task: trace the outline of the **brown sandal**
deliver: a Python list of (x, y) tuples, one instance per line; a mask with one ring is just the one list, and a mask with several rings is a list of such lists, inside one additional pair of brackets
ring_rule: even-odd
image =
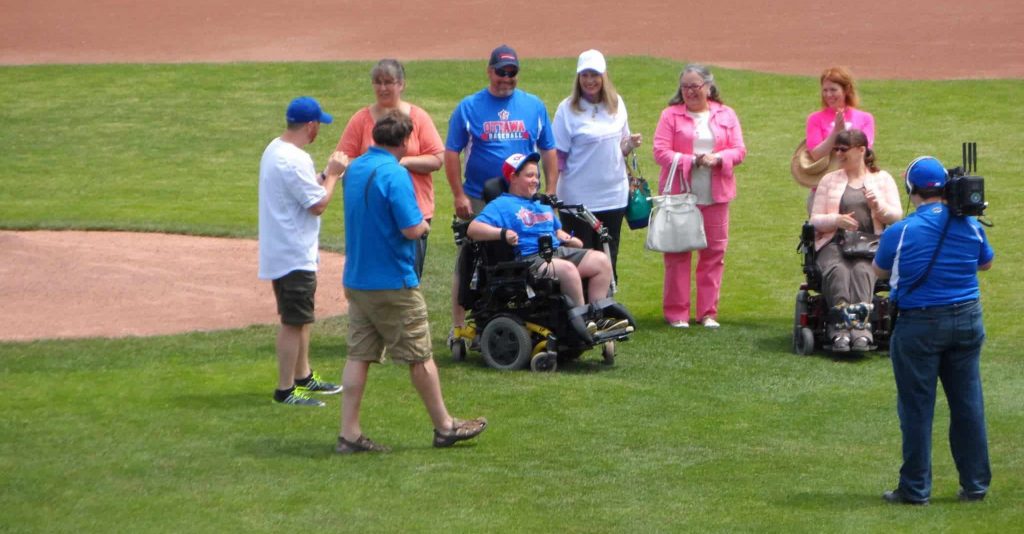
[(437, 448), (449, 447), (455, 444), (456, 442), (470, 439), (480, 434), (487, 428), (487, 422), (486, 418), (481, 417), (471, 420), (462, 420), (453, 418), (452, 429), (444, 434), (435, 428), (434, 433), (433, 446)]
[(390, 448), (377, 443), (371, 440), (364, 435), (360, 435), (355, 441), (349, 441), (339, 435), (337, 444), (334, 451), (339, 454), (351, 454), (363, 452), (389, 452)]

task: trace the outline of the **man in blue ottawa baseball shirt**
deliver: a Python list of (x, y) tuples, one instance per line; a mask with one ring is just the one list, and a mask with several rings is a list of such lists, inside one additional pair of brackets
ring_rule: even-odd
[[(444, 170), (453, 194), (455, 214), (466, 222), (483, 209), (483, 186), (488, 179), (501, 176), (498, 172), (507, 158), (515, 153), (528, 154), (536, 151), (540, 154), (548, 194), (555, 194), (559, 174), (554, 139), (546, 106), (539, 98), (517, 88), (520, 70), (520, 64), (516, 52), (505, 44), (492, 50), (487, 69), (488, 87), (464, 98), (453, 111), (450, 118), (444, 157)], [(450, 342), (456, 329), (465, 326), (465, 311), (458, 302), (459, 283), (457, 272), (453, 278), (451, 298), (453, 331), (449, 336)], [(464, 173), (461, 156), (464, 151), (466, 156)]]
[(977, 271), (991, 268), (994, 255), (983, 228), (974, 217), (954, 215), (943, 200), (943, 190), (949, 178), (943, 165), (933, 157), (920, 157), (909, 165), (905, 175), (907, 191), (916, 209), (912, 215), (892, 225), (883, 232), (874, 262), (879, 277), (890, 276), (891, 297), (898, 314), (891, 338), (890, 352), (897, 389), (897, 408), (902, 435), (902, 463), (898, 486), (882, 496), (889, 503), (927, 505), (931, 494), (931, 438), (936, 398), (936, 381), (941, 380), (950, 411), (949, 443), (959, 476), (959, 500), (964, 501), (981, 501), (987, 493), (991, 479), (980, 372), (980, 351), (985, 338)]

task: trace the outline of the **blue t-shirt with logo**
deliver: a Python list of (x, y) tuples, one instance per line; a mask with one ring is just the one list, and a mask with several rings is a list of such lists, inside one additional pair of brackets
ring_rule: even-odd
[(554, 249), (559, 246), (560, 242), (556, 235), (556, 230), (561, 229), (561, 223), (551, 207), (542, 203), (538, 200), (528, 199), (508, 193), (504, 193), (486, 205), (482, 212), (477, 216), (477, 220), (492, 226), (514, 230), (518, 235), (517, 252), (524, 257), (539, 253), (539, 237), (546, 235), (551, 235)]
[(977, 299), (980, 295), (977, 274), (978, 267), (994, 260), (994, 252), (981, 225), (972, 217), (952, 217), (945, 239), (925, 282), (909, 293), (910, 289), (927, 271), (950, 214), (948, 208), (940, 202), (921, 204), (913, 214), (889, 227), (883, 232), (874, 262), (881, 268), (890, 271), (890, 298), (904, 309), (948, 305)]
[(411, 177), (406, 168), (401, 166), (396, 158), (384, 149), (372, 145), (365, 154), (355, 159), (348, 168), (343, 178), (346, 259), (344, 267), (343, 282), (344, 287), (360, 290), (386, 290), (418, 287), (419, 281), (415, 271), (416, 241), (407, 239), (400, 231), (418, 224), (424, 219), (417, 205)]
[(535, 151), (553, 149), (555, 145), (546, 106), (537, 96), (516, 89), (510, 97), (494, 97), (487, 88), (464, 98), (451, 114), (445, 149), (460, 152), (466, 150), (464, 190), (469, 197), (482, 198), (483, 184), (490, 178), (501, 176), (502, 165), (506, 158), (515, 153), (528, 154)]

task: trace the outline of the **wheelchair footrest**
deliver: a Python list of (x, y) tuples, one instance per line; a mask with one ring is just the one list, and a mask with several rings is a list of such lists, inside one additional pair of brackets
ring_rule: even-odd
[(596, 344), (611, 341), (624, 340), (635, 331), (632, 326), (626, 326), (626, 327), (605, 331), (600, 331), (594, 334), (593, 338)]

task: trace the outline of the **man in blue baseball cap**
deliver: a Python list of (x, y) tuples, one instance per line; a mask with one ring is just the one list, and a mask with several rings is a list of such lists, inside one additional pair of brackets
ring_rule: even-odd
[(873, 265), (879, 277), (890, 278), (890, 298), (897, 317), (891, 336), (890, 352), (897, 389), (897, 409), (903, 441), (901, 466), (898, 487), (883, 494), (884, 501), (899, 504), (928, 504), (931, 493), (931, 435), (936, 398), (936, 383), (941, 380), (950, 411), (949, 444), (959, 475), (959, 500), (980, 501), (986, 496), (991, 479), (980, 372), (980, 353), (985, 336), (977, 272), (991, 267), (995, 255), (983, 229), (974, 217), (955, 216), (943, 200), (949, 173), (937, 159), (925, 155), (912, 161), (904, 175), (907, 192), (916, 208), (914, 213), (884, 230)]
[[(525, 154), (539, 152), (546, 182), (546, 193), (555, 194), (559, 171), (554, 139), (546, 106), (540, 98), (517, 88), (520, 63), (515, 49), (503, 44), (492, 50), (487, 66), (488, 86), (464, 98), (452, 112), (445, 147), (444, 170), (454, 198), (454, 213), (462, 220), (469, 221), (484, 208), (483, 189), (489, 178), (499, 177), (496, 173), (508, 157), (517, 153)], [(452, 286), (452, 330), (448, 337), (450, 346), (457, 330), (465, 327), (465, 311), (458, 302), (459, 280), (456, 273)], [(462, 154), (467, 157), (463, 166)]]
[(308, 355), (311, 328), (314, 321), (314, 301), (319, 254), (318, 242), (320, 217), (330, 203), (335, 186), (348, 165), (348, 157), (336, 151), (329, 160), (324, 172), (316, 173), (312, 157), (302, 148), (316, 140), (321, 123), (330, 124), (334, 118), (323, 111), (315, 99), (304, 95), (293, 100), (286, 109), (286, 130), (268, 145), (261, 158), (259, 178), (259, 261), (258, 278), (272, 281), (281, 324), (276, 343), (279, 380), (273, 397), (277, 403), (310, 406), (324, 406), (324, 402), (308, 397), (307, 392), (334, 394), (341, 391), (341, 387), (321, 380), (310, 368)]

